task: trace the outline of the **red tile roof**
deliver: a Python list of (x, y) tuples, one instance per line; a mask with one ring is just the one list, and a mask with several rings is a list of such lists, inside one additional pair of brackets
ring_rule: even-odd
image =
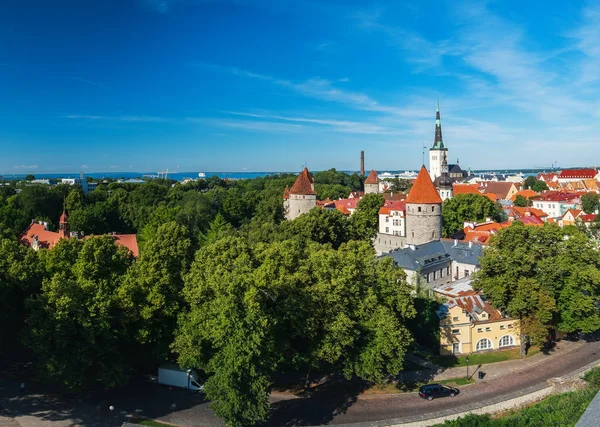
[(383, 214), (388, 215), (392, 211), (396, 211), (405, 212), (406, 210), (406, 202), (404, 201), (386, 200), (383, 205), (380, 209), (378, 214)]
[(563, 170), (558, 176), (558, 178), (574, 178), (589, 179), (594, 178), (598, 175), (598, 171), (594, 169), (572, 169), (568, 170)]
[[(482, 298), (481, 294), (474, 292), (464, 292), (464, 295), (453, 298), (451, 298), (445, 303), (449, 309), (457, 306), (465, 310), (468, 314), (472, 316), (474, 321), (481, 321), (481, 322), (502, 320), (501, 314), (486, 301)], [(479, 320), (482, 312), (486, 312), (489, 318)]]
[(579, 216), (579, 219), (586, 223), (590, 223), (595, 221), (597, 216), (596, 214), (583, 214)]
[(313, 181), (307, 168), (305, 167), (301, 173), (298, 176), (294, 184), (290, 190), (288, 194), (305, 195), (309, 195), (316, 194), (312, 187), (312, 183)]
[(366, 184), (378, 184), (379, 182), (378, 176), (376, 171), (372, 169), (364, 183)]
[(64, 223), (68, 221), (68, 217), (66, 211), (63, 211), (62, 215), (60, 217), (59, 221), (60, 223)]
[(406, 203), (422, 204), (441, 204), (442, 202), (438, 192), (435, 187), (425, 166), (422, 166), (416, 179), (414, 184), (410, 190), (407, 198), (406, 199)]
[(547, 182), (552, 181), (555, 176), (556, 178), (557, 174), (555, 173), (539, 173), (537, 177), (537, 180), (541, 180), (543, 178), (544, 181)]
[(453, 184), (453, 193), (454, 195), (461, 194), (480, 194), (482, 193), (478, 190), (478, 186), (475, 184)]
[(575, 192), (555, 191), (546, 191), (541, 194), (539, 200), (544, 201), (564, 201), (576, 199), (580, 197), (580, 194)]
[[(34, 222), (20, 235), (19, 242), (25, 246), (31, 247), (35, 235), (38, 238), (39, 247), (47, 249), (52, 249), (58, 242), (60, 240), (59, 233), (47, 230), (43, 224)], [(118, 245), (127, 247), (132, 252), (135, 257), (139, 257), (139, 250), (137, 242), (137, 238), (135, 234), (118, 234), (114, 233), (110, 235)], [(92, 235), (87, 237), (100, 237)]]
[(401, 192), (396, 192), (398, 193), (383, 193), (382, 195), (385, 200), (395, 200), (393, 201), (405, 200), (407, 195)]
[(360, 199), (354, 198), (348, 198), (346, 199), (342, 199), (336, 200), (334, 201), (336, 208), (343, 206), (347, 208), (348, 209), (356, 209), (358, 203), (359, 203)]
[(517, 218), (534, 215), (542, 219), (548, 216), (545, 212), (537, 208), (529, 207), (522, 207), (514, 206), (507, 209), (508, 216), (513, 216)]
[(496, 199), (502, 200), (507, 199), (508, 194), (511, 190), (515, 183), (509, 182), (501, 182), (489, 181), (479, 182), (479, 190), (485, 195), (491, 194), (495, 196)]
[(287, 185), (286, 185), (283, 197), (285, 200), (289, 199), (289, 189)]
[(532, 190), (528, 189), (524, 189), (519, 191), (509, 199), (514, 202), (517, 196), (520, 195), (524, 197), (528, 200), (533, 197), (537, 197), (540, 195), (539, 194)]

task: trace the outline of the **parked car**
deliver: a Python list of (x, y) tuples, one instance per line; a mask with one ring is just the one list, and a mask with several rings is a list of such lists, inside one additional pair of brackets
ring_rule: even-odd
[(453, 397), (460, 393), (459, 389), (438, 384), (430, 384), (419, 387), (419, 396), (424, 399), (431, 400), (435, 398), (448, 396)]

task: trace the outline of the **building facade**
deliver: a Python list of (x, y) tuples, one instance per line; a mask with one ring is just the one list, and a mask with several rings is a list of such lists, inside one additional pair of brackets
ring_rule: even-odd
[(448, 300), (441, 305), (437, 313), (440, 319), (440, 355), (466, 354), (511, 348), (520, 345), (519, 321), (502, 315), (500, 311), (496, 309), (486, 300), (484, 296), (472, 289), (469, 279), (464, 279), (449, 286), (442, 286), (433, 290), (437, 293)]

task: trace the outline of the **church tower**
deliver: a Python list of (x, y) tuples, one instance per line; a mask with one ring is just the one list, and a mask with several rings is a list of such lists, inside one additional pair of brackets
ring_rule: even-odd
[(433, 241), (440, 240), (442, 229), (442, 201), (424, 165), (423, 165), (406, 199), (406, 243), (410, 245), (421, 245)]
[(441, 169), (441, 175), (435, 179), (434, 184), (438, 191), (442, 201), (444, 201), (453, 197), (453, 180), (449, 176), (448, 171), (447, 154), (445, 151), (443, 154)]
[(59, 223), (59, 239), (68, 239), (70, 236), (68, 220), (68, 217), (66, 213), (66, 210), (63, 210), (63, 212), (60, 218)]
[(429, 151), (429, 171), (431, 180), (434, 181), (437, 177), (441, 176), (441, 170), (443, 157), (447, 156), (448, 150), (445, 146), (442, 137), (441, 121), (439, 107), (439, 101), (437, 101), (436, 116), (435, 135), (433, 147)]
[(316, 193), (314, 190), (314, 181), (306, 166), (298, 176), (292, 188), (284, 193), (284, 201), (285, 219), (292, 220), (301, 215), (308, 212), (313, 208), (316, 207)]

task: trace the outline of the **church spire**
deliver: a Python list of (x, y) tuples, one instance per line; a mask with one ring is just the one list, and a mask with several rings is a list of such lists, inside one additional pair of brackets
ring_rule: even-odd
[(439, 105), (439, 98), (437, 101), (436, 116), (435, 137), (434, 142), (433, 149), (443, 149), (445, 148), (442, 137), (441, 123)]

